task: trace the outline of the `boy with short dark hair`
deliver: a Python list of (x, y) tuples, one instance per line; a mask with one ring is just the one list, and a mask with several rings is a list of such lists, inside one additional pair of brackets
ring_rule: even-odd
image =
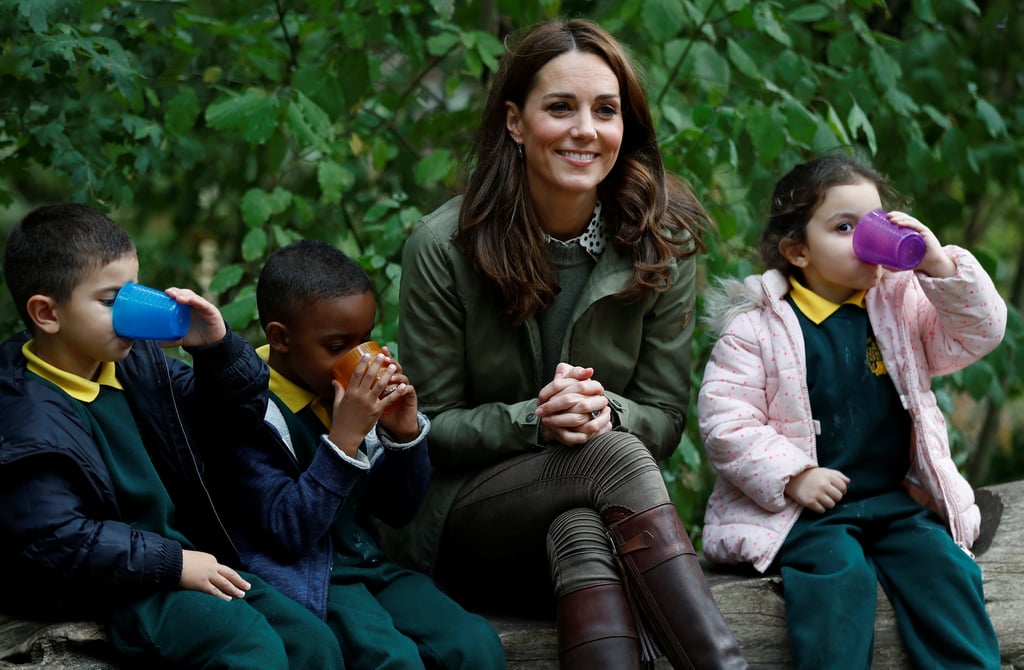
[(230, 454), (215, 482), (228, 505), (231, 531), (246, 567), (326, 620), (338, 638), (348, 668), (460, 668), (482, 670), (505, 667), (501, 643), (488, 621), (459, 607), (424, 574), (401, 568), (385, 555), (378, 542), (373, 517), (393, 526), (407, 523), (421, 504), (430, 477), (426, 438), (430, 422), (418, 412), (416, 392), (386, 348), (373, 359), (364, 354), (343, 388), (331, 370), (345, 352), (369, 339), (376, 319), (376, 303), (369, 279), (355, 261), (325, 242), (300, 241), (277, 250), (268, 260), (257, 282), (257, 305), (268, 344), (257, 351), (269, 363), (271, 399), (263, 432)]
[(191, 326), (180, 342), (193, 357), (194, 368), (165, 354), (155, 342), (125, 340), (113, 331), (111, 306), (122, 285), (137, 281), (138, 265), (134, 244), (126, 232), (104, 215), (82, 204), (41, 206), (24, 217), (9, 234), (4, 253), (4, 279), (28, 331), (0, 344), (0, 607), (11, 614), (50, 619), (89, 618), (107, 621), (115, 647), (130, 656), (159, 659), (172, 667), (235, 668), (344, 668), (336, 641), (324, 624), (252, 575), (237, 572), (218, 559), (233, 552), (202, 482), (200, 454), (207, 448), (230, 449), (230, 442), (259, 424), (266, 407), (267, 370), (246, 341), (230, 332), (215, 306), (188, 289), (170, 288), (166, 293), (191, 309)]

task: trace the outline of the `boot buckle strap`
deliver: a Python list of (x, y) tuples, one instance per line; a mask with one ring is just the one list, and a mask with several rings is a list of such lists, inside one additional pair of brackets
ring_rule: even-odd
[(644, 549), (650, 549), (653, 543), (653, 536), (649, 531), (645, 530), (638, 535), (630, 539), (617, 544), (617, 550), (620, 555), (626, 555)]

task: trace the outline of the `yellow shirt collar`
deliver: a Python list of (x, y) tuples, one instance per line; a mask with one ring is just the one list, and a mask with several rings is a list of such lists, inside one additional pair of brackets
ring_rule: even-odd
[(57, 386), (71, 397), (82, 402), (90, 403), (98, 397), (101, 384), (120, 390), (124, 389), (116, 377), (115, 362), (102, 362), (96, 382), (60, 369), (45, 361), (34, 353), (33, 340), (29, 340), (22, 346), (22, 354), (26, 357), (28, 370)]
[[(331, 424), (331, 414), (315, 393), (299, 386), (286, 378), (270, 366), (269, 390), (277, 396), (294, 415), (307, 406), (311, 406), (314, 413), (328, 429)], [(260, 358), (269, 364), (269, 357), (270, 349), (269, 345), (264, 345), (257, 348), (256, 351)]]
[[(815, 324), (820, 324), (835, 312), (842, 305), (834, 303), (805, 287), (794, 277), (790, 276), (789, 281), (791, 288), (791, 295), (795, 304), (805, 316)], [(851, 304), (864, 308), (866, 290), (859, 290), (841, 304)]]

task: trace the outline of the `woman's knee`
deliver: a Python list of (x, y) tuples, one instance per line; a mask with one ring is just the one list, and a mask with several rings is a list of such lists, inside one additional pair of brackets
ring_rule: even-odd
[(595, 481), (604, 488), (615, 488), (642, 477), (655, 478), (661, 481), (660, 469), (650, 452), (640, 439), (628, 433), (616, 432), (608, 432), (592, 439), (580, 447), (569, 447), (558, 450), (549, 467), (553, 471), (567, 477), (582, 477)]
[(620, 576), (614, 561), (612, 546), (606, 534), (604, 524), (599, 513), (591, 508), (576, 508), (559, 515), (550, 526), (547, 539), (547, 548), (555, 594), (559, 596), (593, 585), (620, 581)]
[(620, 432), (610, 432), (593, 439), (583, 451), (587, 460), (586, 469), (597, 482), (599, 497), (597, 507), (598, 513), (605, 507), (614, 505), (636, 512), (650, 508), (670, 500), (659, 466), (645, 444), (634, 435)]

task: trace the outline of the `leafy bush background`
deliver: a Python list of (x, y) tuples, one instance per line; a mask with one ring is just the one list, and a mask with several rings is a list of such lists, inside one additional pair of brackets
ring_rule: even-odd
[[(381, 294), (378, 337), (394, 346), (401, 245), (416, 220), (459, 189), (464, 158), (487, 86), (508, 35), (549, 16), (580, 16), (595, 19), (623, 41), (645, 73), (666, 165), (689, 180), (719, 226), (702, 263), (702, 283), (717, 275), (742, 276), (760, 269), (753, 251), (773, 181), (795, 163), (839, 146), (853, 147), (889, 175), (910, 209), (945, 241), (969, 247), (983, 260), (1012, 308), (1008, 338), (995, 353), (964, 371), (936, 382), (962, 467), (976, 485), (1024, 475), (1010, 410), (1021, 399), (1021, 211), (1022, 41), (1024, 25), (1018, 3), (1002, 0), (842, 1), (646, 0), (642, 3), (494, 0), (467, 3), (346, 0), (219, 2), (207, 1), (2, 0), (0, 9), (0, 233), (36, 204), (72, 200), (98, 205), (130, 230), (138, 243), (144, 283), (199, 287), (221, 307), (233, 326), (258, 343), (253, 282), (265, 257), (278, 246), (302, 237), (326, 239), (357, 258), (371, 273)], [(690, 424), (680, 447), (662, 469), (680, 511), (696, 530), (714, 476), (703, 457), (691, 410)], [(698, 384), (711, 341), (707, 332), (697, 331), (692, 382)], [(19, 325), (7, 298), (0, 307), (0, 328), (12, 333)]]

